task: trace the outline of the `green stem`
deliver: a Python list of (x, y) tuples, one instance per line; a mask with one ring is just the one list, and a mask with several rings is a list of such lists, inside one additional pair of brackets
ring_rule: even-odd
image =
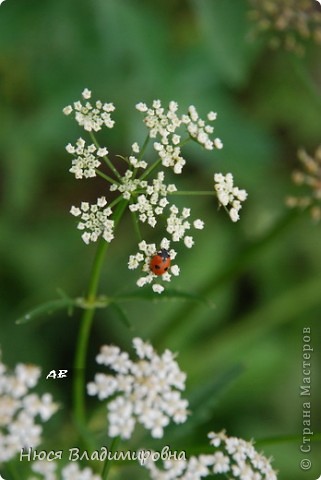
[(141, 231), (140, 231), (138, 218), (137, 217), (137, 213), (135, 212), (131, 212), (131, 214), (134, 226), (135, 231), (137, 235), (137, 237), (139, 241), (139, 243), (142, 239)]
[(138, 158), (139, 161), (142, 160), (144, 154), (150, 139), (149, 134), (146, 137), (146, 138), (142, 147), (139, 153)]
[[(85, 400), (84, 396), (85, 380), (85, 369), (87, 350), (88, 341), (91, 327), (95, 311), (95, 309), (91, 308), (84, 311), (81, 321), (81, 325), (78, 337), (74, 366), (75, 371), (74, 394), (74, 414), (77, 422), (81, 425), (85, 423)], [(98, 246), (92, 270), (87, 296), (87, 302), (90, 303), (94, 301), (97, 292), (98, 284), (102, 267), (105, 254), (109, 245), (105, 240), (101, 240)]]
[[(111, 466), (111, 464), (112, 460), (108, 458), (108, 455), (105, 461), (101, 477), (102, 477), (102, 480), (106, 480), (108, 476)], [(112, 455), (115, 451), (120, 441), (120, 437), (115, 437), (112, 441), (109, 451)]]
[(149, 176), (149, 175), (152, 171), (158, 167), (161, 162), (161, 158), (159, 158), (148, 168), (140, 178), (140, 180), (142, 180)]
[(168, 195), (172, 195), (193, 196), (211, 196), (216, 195), (216, 192), (214, 190), (208, 191), (185, 191), (179, 190), (181, 191), (169, 192), (168, 191)]
[(109, 183), (114, 184), (119, 184), (119, 182), (107, 175), (100, 171), (101, 170), (96, 169), (95, 171), (97, 175), (109, 182)]
[[(80, 427), (85, 424), (85, 370), (89, 336), (95, 312), (95, 307), (89, 308), (84, 311), (78, 336), (74, 364), (75, 374), (74, 378), (73, 393), (74, 415), (76, 421)], [(106, 241), (102, 239), (98, 246), (91, 273), (86, 300), (89, 305), (95, 301), (105, 255), (109, 245)], [(124, 201), (119, 203), (114, 214), (115, 228), (121, 218), (128, 202)]]
[[(19, 475), (15, 464), (11, 461), (10, 461), (6, 464), (8, 472), (10, 472), (11, 478), (14, 480), (20, 480), (21, 476), (22, 475)], [(0, 478), (2, 478), (1, 476), (0, 474)]]
[[(116, 177), (120, 180), (121, 178), (121, 176), (107, 155), (106, 155), (101, 158), (103, 158), (105, 162), (112, 171)], [(95, 136), (92, 132), (90, 132), (90, 136), (92, 140), (96, 147), (96, 148), (100, 148), (100, 146)]]

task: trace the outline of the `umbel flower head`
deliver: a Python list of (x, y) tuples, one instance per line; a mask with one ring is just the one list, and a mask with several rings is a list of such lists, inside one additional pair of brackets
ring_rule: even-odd
[(249, 14), (254, 26), (254, 34), (265, 33), (269, 36), (269, 43), (272, 48), (277, 48), (282, 47), (297, 54), (302, 55), (305, 49), (304, 45), (307, 40), (311, 40), (318, 44), (321, 44), (321, 10), (319, 4), (314, 0), (249, 0), (251, 7)]
[(111, 398), (107, 404), (108, 434), (111, 438), (119, 436), (124, 439), (128, 439), (132, 436), (136, 423), (139, 423), (149, 430), (153, 438), (161, 438), (165, 428), (171, 420), (178, 424), (186, 421), (188, 404), (187, 400), (181, 398), (181, 393), (185, 388), (186, 373), (181, 372), (172, 352), (167, 349), (160, 357), (154, 350), (152, 346), (138, 338), (133, 338), (133, 345), (139, 360), (133, 362), (127, 352), (122, 352), (119, 347), (106, 345), (102, 347), (100, 353), (96, 358), (97, 363), (106, 366), (116, 374), (97, 373), (93, 381), (87, 385), (88, 394), (96, 396), (101, 400)]
[(309, 209), (312, 219), (318, 222), (321, 218), (321, 144), (316, 150), (313, 157), (308, 154), (303, 148), (298, 151), (298, 158), (302, 166), (302, 170), (295, 170), (292, 175), (293, 182), (297, 185), (306, 188), (307, 194), (298, 197), (290, 196), (286, 199), (286, 202), (289, 207), (297, 207), (305, 209)]
[[(111, 116), (115, 108), (112, 103), (92, 102), (90, 90), (85, 89), (82, 94), (83, 99), (65, 107), (63, 111), (67, 115), (74, 115), (76, 121), (85, 131), (90, 132), (91, 140), (89, 144), (81, 137), (73, 144), (69, 143), (65, 149), (73, 157), (70, 172), (78, 179), (89, 179), (99, 176), (108, 182), (106, 194), (100, 197), (92, 204), (86, 201), (81, 202), (79, 206), (72, 206), (70, 211), (72, 215), (78, 218), (77, 228), (82, 231), (82, 239), (87, 245), (101, 238), (110, 243), (115, 237), (114, 207), (122, 202), (126, 204), (134, 221), (134, 226), (139, 238), (138, 242), (138, 252), (129, 256), (128, 266), (129, 270), (140, 269), (142, 274), (137, 281), (137, 286), (151, 285), (154, 292), (161, 293), (164, 289), (164, 284), (180, 274), (180, 267), (173, 261), (178, 253), (180, 243), (187, 248), (192, 248), (194, 244), (193, 231), (203, 229), (204, 221), (200, 219), (195, 219), (189, 206), (178, 206), (174, 200), (176, 195), (192, 193), (179, 191), (174, 182), (169, 180), (170, 175), (180, 175), (187, 162), (181, 149), (188, 141), (192, 141), (209, 151), (222, 149), (223, 145), (221, 140), (215, 136), (213, 123), (218, 115), (212, 111), (207, 114), (206, 119), (201, 118), (195, 106), (189, 106), (186, 113), (178, 114), (178, 102), (171, 101), (166, 109), (159, 100), (154, 100), (150, 107), (141, 101), (135, 107), (143, 116), (143, 121), (148, 131), (145, 143), (133, 142), (129, 156), (125, 157), (118, 155), (116, 161), (109, 157), (110, 148), (98, 144), (93, 132), (106, 128), (111, 129), (115, 123)], [(217, 196), (220, 204), (227, 210), (232, 221), (238, 221), (241, 204), (246, 198), (246, 192), (234, 186), (232, 174), (216, 174), (214, 190), (205, 193)], [(151, 259), (161, 249), (169, 250), (170, 268), (163, 274), (156, 275), (150, 268)], [(141, 231), (151, 229), (162, 229), (159, 242), (147, 243)], [(151, 161), (145, 157), (148, 143), (152, 143)]]
[(221, 206), (222, 206), (227, 210), (232, 221), (235, 222), (239, 220), (239, 212), (242, 207), (242, 202), (246, 200), (247, 196), (247, 192), (243, 189), (242, 190), (234, 186), (233, 174), (229, 173), (225, 176), (220, 173), (218, 174), (214, 174), (214, 188), (217, 194), (218, 199)]
[(17, 364), (13, 372), (9, 371), (5, 364), (0, 361), (0, 463), (9, 461), (26, 446), (34, 448), (38, 446), (41, 442), (42, 427), (39, 421), (44, 422), (50, 419), (57, 409), (57, 405), (53, 402), (51, 394), (45, 393), (41, 397), (35, 393), (29, 391), (37, 385), (41, 372), (39, 368), (33, 365)]
[(256, 451), (252, 443), (236, 437), (228, 437), (224, 431), (218, 433), (210, 432), (208, 435), (211, 444), (215, 450), (212, 454), (202, 454), (197, 456), (193, 456), (188, 459), (175, 459), (164, 460), (163, 469), (159, 469), (153, 461), (151, 455), (144, 466), (149, 470), (151, 480), (199, 480), (207, 477), (212, 478), (216, 475), (224, 475), (224, 478), (243, 480), (277, 480), (276, 472), (272, 469), (270, 460)]

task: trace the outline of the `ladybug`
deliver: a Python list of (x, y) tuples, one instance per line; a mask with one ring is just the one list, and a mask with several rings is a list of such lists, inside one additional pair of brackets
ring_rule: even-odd
[(162, 275), (167, 272), (171, 262), (171, 259), (169, 253), (166, 249), (163, 248), (155, 254), (151, 259), (150, 264), (150, 269), (154, 274), (158, 276)]

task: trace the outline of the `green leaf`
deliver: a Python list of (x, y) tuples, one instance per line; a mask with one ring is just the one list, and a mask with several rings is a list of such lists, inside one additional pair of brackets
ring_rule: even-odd
[(48, 316), (59, 310), (67, 308), (70, 315), (70, 310), (76, 305), (75, 300), (67, 298), (60, 298), (62, 299), (53, 300), (42, 304), (31, 310), (16, 320), (16, 324), (24, 324), (46, 315)]
[(142, 300), (158, 302), (158, 301), (171, 300), (186, 300), (198, 302), (208, 306), (209, 307), (214, 308), (215, 306), (210, 300), (200, 295), (188, 292), (172, 289), (165, 289), (160, 295), (150, 290), (138, 289), (119, 295), (112, 297), (120, 301), (129, 301), (138, 299)]
[(127, 315), (124, 310), (118, 303), (114, 302), (110, 304), (111, 308), (115, 310), (120, 318), (120, 319), (124, 324), (127, 327), (131, 330), (133, 330), (133, 326), (130, 322)]

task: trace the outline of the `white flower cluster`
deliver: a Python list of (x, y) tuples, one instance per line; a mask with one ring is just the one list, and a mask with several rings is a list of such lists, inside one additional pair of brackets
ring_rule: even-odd
[(167, 197), (168, 193), (172, 193), (178, 190), (174, 184), (165, 185), (164, 181), (165, 175), (161, 170), (153, 180), (151, 185), (144, 181), (145, 193), (139, 194), (136, 203), (131, 203), (129, 209), (133, 212), (138, 212), (138, 218), (143, 223), (147, 222), (153, 229), (157, 223), (157, 217), (163, 214), (165, 208), (169, 203)]
[(181, 398), (181, 393), (185, 388), (186, 374), (181, 372), (172, 352), (167, 350), (159, 357), (150, 344), (144, 342), (139, 338), (133, 338), (133, 345), (139, 360), (133, 363), (127, 352), (123, 352), (116, 346), (103, 346), (99, 354), (96, 358), (97, 363), (107, 366), (117, 374), (113, 375), (101, 373), (96, 374), (94, 381), (87, 385), (88, 395), (97, 395), (100, 400), (113, 397), (107, 404), (108, 414), (108, 433), (110, 437), (119, 436), (124, 439), (129, 439), (133, 433), (136, 422), (142, 424), (146, 429), (151, 431), (152, 438), (162, 438), (163, 430), (169, 423), (171, 418), (175, 423), (182, 423), (186, 421), (188, 412), (187, 410), (188, 404), (187, 400)]
[[(177, 242), (183, 239), (184, 243), (187, 248), (191, 248), (194, 243), (193, 237), (189, 235), (185, 235), (185, 232), (191, 228), (191, 223), (187, 220), (190, 216), (190, 208), (183, 208), (181, 213), (179, 216), (179, 210), (174, 204), (170, 208), (170, 214), (167, 220), (167, 232), (171, 234), (173, 242)], [(194, 229), (204, 229), (204, 221), (198, 219), (193, 222)]]
[(144, 466), (149, 470), (152, 480), (197, 480), (222, 474), (231, 479), (244, 480), (277, 480), (276, 472), (272, 469), (270, 461), (261, 454), (256, 451), (252, 443), (236, 437), (229, 437), (223, 432), (217, 433), (211, 432), (207, 435), (210, 439), (210, 444), (217, 449), (213, 454), (202, 454), (198, 456), (193, 456), (186, 460), (168, 460), (164, 461), (164, 470), (160, 470), (152, 460), (149, 458)]
[(111, 208), (107, 207), (106, 208), (107, 202), (105, 197), (99, 197), (96, 204), (90, 204), (87, 202), (82, 202), (80, 208), (78, 207), (72, 206), (70, 213), (75, 216), (80, 218), (77, 228), (84, 231), (82, 238), (85, 243), (96, 242), (100, 235), (109, 243), (114, 237), (114, 221), (108, 218), (111, 216), (112, 212)]
[[(227, 173), (225, 176), (219, 172), (214, 175), (214, 188), (217, 194), (218, 199), (220, 204), (227, 210), (232, 221), (235, 222), (239, 220), (239, 212), (242, 207), (241, 202), (245, 201), (247, 197), (247, 192), (243, 188), (242, 190), (234, 186), (233, 174)], [(230, 209), (227, 207), (230, 206)]]
[[(181, 155), (181, 150), (180, 146), (181, 140), (181, 136), (175, 132), (180, 126), (185, 126), (189, 135), (206, 149), (211, 150), (214, 148), (220, 149), (224, 146), (219, 138), (211, 139), (210, 136), (214, 131), (214, 127), (200, 118), (195, 107), (191, 105), (188, 109), (188, 114), (184, 114), (180, 116), (177, 115), (178, 103), (171, 100), (167, 111), (163, 107), (160, 100), (154, 100), (150, 109), (146, 104), (141, 102), (136, 105), (137, 110), (141, 112), (146, 113), (144, 121), (149, 131), (150, 138), (155, 138), (160, 137), (160, 142), (154, 142), (154, 148), (158, 153), (161, 159), (163, 166), (173, 168), (174, 173), (180, 174), (186, 162)], [(216, 114), (210, 111), (207, 116), (209, 122), (216, 120)]]
[[(200, 118), (196, 109), (193, 105), (188, 108), (188, 115), (183, 116), (182, 121), (187, 125), (187, 129), (192, 138), (193, 138), (199, 143), (204, 146), (205, 149), (209, 150), (218, 149), (222, 149), (223, 147), (222, 141), (218, 138), (211, 140), (209, 135), (211, 135), (214, 131), (214, 127), (206, 122)], [(207, 119), (211, 122), (215, 120), (218, 114), (212, 111), (207, 114)]]
[[(160, 277), (151, 271), (150, 265), (152, 257), (157, 253), (157, 246), (153, 243), (149, 244), (145, 241), (141, 241), (138, 246), (140, 250), (134, 255), (130, 255), (128, 265), (128, 269), (136, 269), (140, 266), (142, 271), (147, 275), (140, 277), (137, 281), (137, 286), (142, 287), (148, 284), (152, 284), (152, 288), (155, 293), (162, 293), (164, 290), (164, 286), (159, 283)], [(178, 265), (170, 264), (170, 273), (167, 271), (161, 275), (161, 280), (167, 282), (171, 281), (171, 275), (178, 276), (180, 272)], [(166, 249), (170, 257), (171, 261), (175, 259), (177, 252), (170, 248), (170, 241), (164, 237), (160, 244), (161, 249)]]
[(120, 180), (120, 183), (113, 183), (110, 187), (110, 191), (120, 191), (124, 199), (129, 200), (136, 191), (141, 189), (145, 189), (147, 186), (147, 181), (135, 178), (133, 170), (128, 169)]
[[(114, 221), (111, 217), (113, 213), (111, 207), (121, 200), (125, 200), (137, 226), (138, 222), (153, 228), (161, 221), (165, 235), (173, 242), (182, 242), (188, 249), (194, 245), (194, 239), (190, 232), (192, 228), (201, 229), (205, 226), (202, 220), (191, 221), (191, 210), (186, 207), (179, 208), (170, 200), (170, 196), (179, 193), (175, 184), (166, 182), (164, 169), (159, 166), (172, 169), (176, 174), (180, 174), (186, 162), (181, 153), (181, 148), (186, 142), (194, 140), (208, 150), (219, 149), (223, 146), (221, 140), (213, 137), (214, 128), (212, 122), (216, 120), (216, 112), (208, 112), (206, 121), (202, 119), (193, 105), (189, 106), (186, 113), (179, 115), (177, 102), (171, 101), (166, 109), (159, 100), (154, 100), (150, 108), (143, 102), (136, 104), (136, 109), (144, 114), (144, 122), (149, 131), (148, 137), (142, 147), (135, 141), (131, 146), (131, 153), (127, 158), (117, 154), (127, 165), (127, 170), (119, 169), (114, 159), (109, 158), (107, 148), (100, 148), (95, 138), (92, 144), (87, 145), (83, 139), (79, 138), (74, 145), (68, 144), (66, 150), (74, 156), (70, 170), (77, 179), (92, 177), (98, 174), (110, 183), (109, 190), (118, 196), (109, 204), (104, 196), (100, 198), (93, 205), (83, 201), (79, 207), (72, 206), (71, 213), (79, 218), (78, 229), (83, 231), (82, 238), (85, 243), (96, 242), (101, 235), (109, 243), (114, 237)], [(158, 251), (155, 245), (140, 241), (138, 253), (130, 256), (128, 265), (131, 270), (141, 267), (144, 274), (137, 282), (138, 287), (150, 284), (155, 292), (161, 293), (165, 288), (157, 280), (169, 281), (172, 275), (179, 275), (178, 265), (170, 265), (176, 254), (172, 249), (163, 267), (156, 271), (151, 268), (151, 259)], [(99, 130), (104, 126), (110, 128), (114, 125), (109, 114), (115, 109), (112, 103), (96, 102), (96, 107), (90, 104), (91, 92), (86, 88), (82, 94), (85, 104), (79, 101), (64, 109), (65, 114), (75, 113), (76, 120), (86, 131)], [(214, 174), (215, 183), (213, 195), (217, 194), (219, 202), (228, 212), (233, 222), (238, 221), (241, 204), (247, 197), (246, 191), (233, 186), (233, 178), (231, 174)], [(146, 147), (152, 138), (155, 160), (149, 165), (144, 158)], [(112, 177), (99, 170), (102, 157), (105, 161), (105, 166), (111, 170)], [(159, 248), (168, 250), (169, 240), (164, 238)]]
[(88, 101), (91, 97), (91, 91), (86, 88), (82, 93), (83, 100), (87, 100), (84, 105), (79, 101), (73, 103), (73, 106), (69, 105), (64, 108), (62, 112), (66, 115), (69, 115), (73, 112), (75, 112), (75, 118), (78, 124), (83, 127), (87, 131), (99, 131), (104, 125), (108, 128), (112, 128), (115, 122), (111, 118), (111, 113), (116, 109), (112, 103), (103, 103), (99, 100), (93, 105)]
[(318, 5), (317, 9), (315, 3), (308, 0), (248, 0), (251, 7), (249, 13), (249, 17), (253, 22), (253, 29), (250, 35), (254, 38), (262, 34), (266, 34), (268, 39), (269, 46), (274, 49), (281, 48), (295, 53), (301, 56), (304, 54), (308, 41), (321, 45), (321, 12)]
[(38, 480), (40, 474), (43, 480), (101, 480), (101, 476), (97, 475), (92, 472), (91, 468), (87, 467), (82, 470), (80, 469), (79, 465), (75, 462), (70, 463), (63, 467), (59, 476), (57, 469), (57, 462), (53, 461), (35, 461), (32, 465), (32, 469), (37, 475), (36, 479), (34, 476), (28, 478), (28, 480)]
[(79, 138), (74, 146), (69, 143), (66, 147), (67, 152), (77, 157), (72, 160), (72, 166), (69, 171), (74, 174), (76, 179), (88, 178), (96, 176), (96, 170), (101, 164), (100, 160), (95, 156), (95, 152), (98, 157), (103, 157), (108, 154), (107, 148), (100, 148), (97, 150), (96, 146), (92, 144), (86, 147), (85, 142), (82, 138)]
[(11, 459), (26, 446), (34, 448), (41, 443), (42, 426), (36, 423), (37, 417), (43, 422), (48, 421), (57, 409), (57, 405), (52, 401), (52, 396), (47, 393), (42, 395), (41, 397), (34, 393), (29, 393), (29, 390), (36, 386), (41, 373), (40, 369), (36, 366), (21, 364), (17, 364), (14, 371), (10, 373), (4, 364), (0, 361), (0, 462), (5, 462)]

